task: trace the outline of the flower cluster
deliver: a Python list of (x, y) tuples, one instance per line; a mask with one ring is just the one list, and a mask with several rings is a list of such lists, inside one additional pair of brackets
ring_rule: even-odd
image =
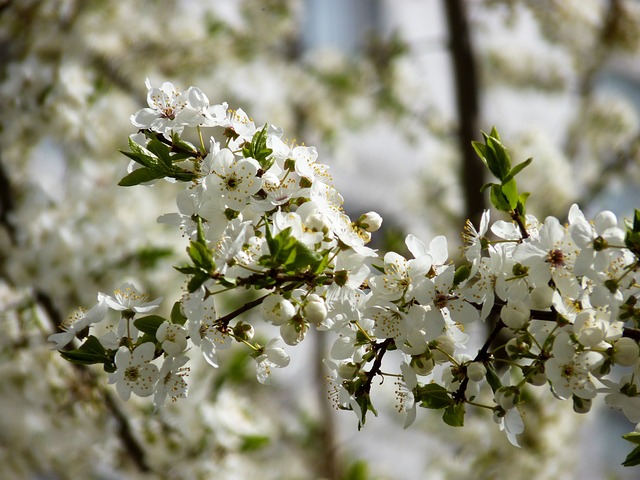
[[(407, 426), (415, 419), (417, 406), (442, 410), (444, 423), (461, 427), (468, 407), (487, 408), (513, 445), (524, 427), (520, 411), (527, 385), (548, 385), (555, 398), (572, 400), (576, 411), (587, 412), (598, 393), (635, 423), (640, 422), (639, 362), (640, 308), (636, 308), (640, 265), (640, 212), (625, 226), (610, 212), (602, 212), (589, 221), (576, 205), (571, 208), (566, 226), (553, 216), (541, 221), (524, 211), (528, 194), (518, 192), (515, 177), (530, 161), (513, 166), (495, 130), (474, 148), (499, 183), (488, 184), (495, 209), (509, 213), (512, 221), (491, 221), (487, 210), (478, 228), (466, 223), (464, 259), (452, 258), (446, 237), (436, 237), (428, 244), (410, 234), (405, 240), (410, 259), (392, 251), (381, 257), (366, 245), (383, 220), (373, 211), (352, 220), (342, 208), (342, 196), (332, 187), (327, 166), (318, 162), (316, 148), (286, 142), (282, 130), (272, 125), (257, 126), (243, 110), (229, 110), (227, 103), (212, 105), (204, 93), (193, 86), (183, 93), (167, 82), (157, 89), (148, 83), (148, 105), (130, 118), (139, 131), (129, 138), (131, 168), (119, 184), (127, 186), (167, 179), (186, 184), (177, 197), (178, 212), (161, 216), (158, 221), (178, 228), (188, 241), (188, 263), (175, 268), (188, 278), (183, 297), (174, 303), (169, 318), (150, 314), (160, 301), (149, 302), (129, 283), (112, 295), (99, 294), (97, 306), (76, 315), (78, 319), (50, 338), (60, 349), (88, 328), (90, 334), (79, 348), (62, 352), (66, 359), (81, 363), (102, 363), (121, 397), (154, 395), (155, 406), (187, 394), (188, 351), (199, 350), (210, 365), (218, 366), (217, 351), (238, 342), (250, 348), (259, 382), (268, 383), (271, 370), (289, 365), (286, 347), (300, 343), (311, 328), (334, 335), (326, 363), (331, 396), (338, 408), (354, 411), (362, 425), (368, 411), (375, 412), (370, 393), (375, 377), (395, 376), (398, 384), (399, 409), (407, 414)], [(220, 316), (216, 300), (231, 290), (247, 291), (246, 304)], [(278, 328), (280, 334), (266, 341), (254, 339), (255, 317), (239, 316), (255, 308), (263, 321)], [(487, 331), (487, 340), (474, 353), (469, 331)], [(399, 365), (390, 365), (385, 353), (397, 349), (402, 359)], [(105, 321), (109, 310), (121, 312), (118, 322)], [(205, 141), (203, 131), (215, 133)]]

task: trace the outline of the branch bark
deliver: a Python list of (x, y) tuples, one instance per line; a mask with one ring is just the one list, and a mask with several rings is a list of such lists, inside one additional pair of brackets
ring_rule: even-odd
[(474, 152), (471, 142), (476, 139), (479, 132), (478, 124), (479, 118), (479, 91), (474, 50), (470, 35), (467, 8), (464, 0), (443, 0), (449, 33), (449, 43), (455, 88), (458, 119), (458, 139), (462, 160), (460, 168), (460, 173), (465, 205), (465, 216), (477, 225), (483, 211), (486, 207), (484, 197), (479, 191), (484, 183), (484, 167)]

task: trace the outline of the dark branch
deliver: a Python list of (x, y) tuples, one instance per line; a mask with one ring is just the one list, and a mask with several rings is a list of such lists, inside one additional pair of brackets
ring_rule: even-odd
[(484, 182), (484, 171), (482, 163), (478, 159), (471, 143), (479, 132), (478, 124), (479, 114), (479, 83), (477, 79), (475, 56), (471, 39), (466, 6), (464, 0), (443, 0), (449, 32), (449, 41), (455, 86), (459, 128), (458, 133), (459, 146), (462, 156), (462, 163), (460, 171), (465, 199), (465, 217), (471, 220), (474, 224), (478, 223), (485, 208), (484, 196), (479, 192)]

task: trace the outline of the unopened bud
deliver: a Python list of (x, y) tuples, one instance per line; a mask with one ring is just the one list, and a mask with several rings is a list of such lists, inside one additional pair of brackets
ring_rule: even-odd
[(310, 294), (307, 298), (307, 300), (303, 308), (303, 315), (306, 320), (311, 323), (318, 325), (326, 318), (327, 314), (327, 309), (324, 301), (319, 295), (315, 294)]
[(613, 363), (623, 366), (632, 366), (638, 359), (640, 355), (640, 349), (635, 340), (627, 337), (622, 337), (613, 343)]
[(514, 330), (519, 330), (526, 326), (530, 317), (530, 311), (526, 303), (516, 300), (514, 301), (510, 301), (502, 308), (500, 316), (506, 326)]
[(360, 216), (357, 221), (356, 225), (365, 230), (369, 232), (375, 232), (381, 227), (383, 219), (378, 213), (371, 211)]
[(233, 328), (233, 334), (237, 337), (242, 340), (249, 341), (253, 338), (254, 334), (254, 330), (253, 326), (242, 321), (239, 321)]
[(291, 319), (295, 314), (295, 308), (291, 302), (280, 295), (274, 293), (263, 300), (261, 307), (261, 312), (264, 319), (274, 325), (279, 326)]
[(474, 382), (478, 382), (482, 381), (485, 377), (486, 373), (486, 367), (482, 363), (478, 362), (472, 362), (467, 365), (466, 369), (466, 373), (469, 380)]

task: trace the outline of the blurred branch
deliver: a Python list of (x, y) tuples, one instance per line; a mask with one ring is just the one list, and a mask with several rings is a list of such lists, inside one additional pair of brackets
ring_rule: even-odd
[(610, 185), (613, 178), (624, 178), (623, 174), (627, 167), (635, 162), (640, 152), (640, 133), (632, 140), (624, 151), (618, 152), (615, 158), (610, 161), (603, 164), (598, 175), (589, 183), (586, 186), (580, 198), (575, 201), (578, 205), (587, 205)]
[(0, 157), (0, 226), (5, 228), (10, 238), (12, 243), (16, 244), (16, 230), (14, 225), (10, 222), (9, 217), (11, 212), (15, 207), (12, 189), (7, 173)]
[(615, 48), (618, 32), (621, 28), (622, 8), (621, 0), (609, 0), (607, 10), (597, 38), (594, 42), (595, 48), (584, 55), (588, 60), (578, 84), (577, 92), (580, 102), (576, 117), (568, 132), (565, 144), (565, 154), (570, 160), (574, 160), (578, 152), (580, 141), (583, 137), (582, 130), (582, 121), (586, 107), (592, 98), (598, 74), (609, 57), (611, 50)]
[(464, 0), (443, 0), (449, 33), (449, 45), (453, 67), (459, 127), (458, 132), (459, 147), (462, 157), (462, 163), (460, 167), (461, 180), (465, 204), (465, 217), (477, 224), (485, 207), (484, 196), (480, 193), (480, 189), (484, 183), (484, 170), (472, 147), (471, 143), (479, 134), (478, 122), (479, 116), (479, 87), (477, 76), (474, 51), (470, 36), (467, 9)]
[(324, 478), (337, 480), (342, 478), (342, 470), (340, 460), (338, 453), (336, 429), (333, 410), (326, 398), (326, 391), (322, 388), (325, 384), (325, 378), (324, 363), (320, 360), (326, 357), (326, 344), (327, 336), (322, 334), (315, 335), (314, 349), (315, 381), (321, 420), (318, 430), (322, 447), (322, 454), (316, 457), (321, 462), (316, 470), (319, 475)]

